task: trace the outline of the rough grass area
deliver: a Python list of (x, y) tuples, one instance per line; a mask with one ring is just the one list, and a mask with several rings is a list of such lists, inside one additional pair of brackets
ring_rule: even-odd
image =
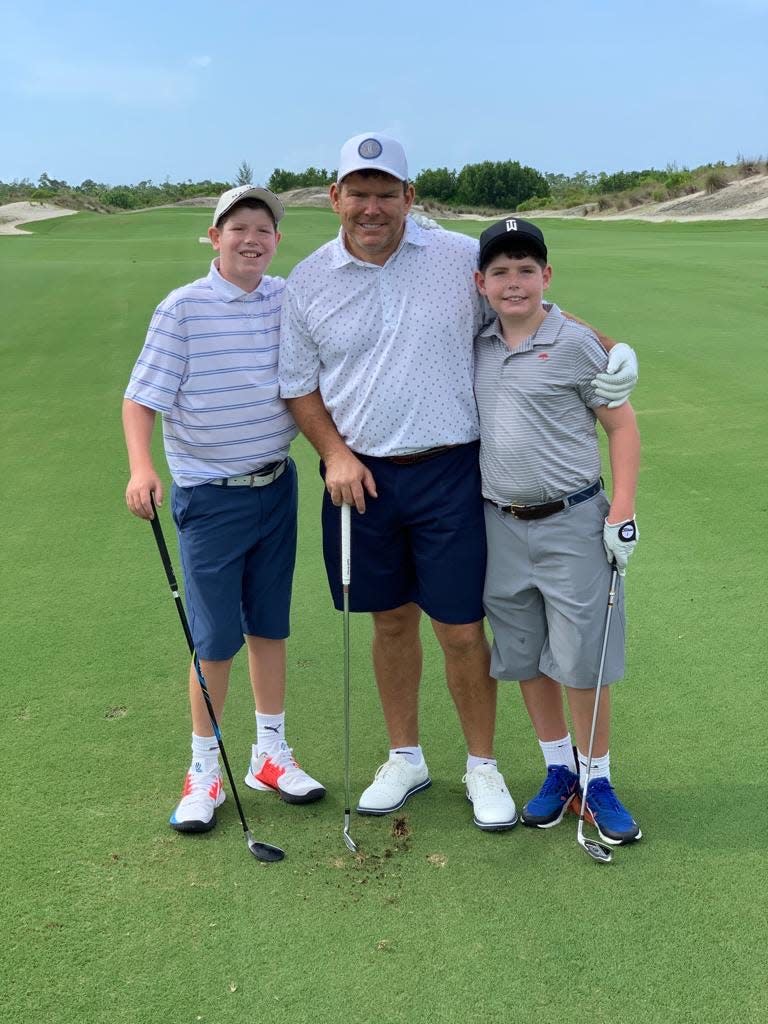
[[(314, 455), (303, 441), (294, 446), (301, 477), (300, 547), (289, 661), (288, 728), (300, 759), (330, 790), (320, 805), (291, 806), (241, 787), (254, 835), (287, 849), (283, 863), (261, 866), (248, 853), (231, 798), (220, 810), (220, 826), (205, 837), (180, 836), (166, 826), (188, 757), (185, 644), (148, 525), (130, 517), (123, 504), (126, 468), (119, 418), (120, 399), (152, 309), (169, 289), (204, 273), (210, 253), (199, 244), (211, 211), (182, 209), (106, 218), (86, 213), (36, 224), (28, 237), (0, 238), (3, 309), (3, 672), (3, 1010), (17, 1024), (225, 1024), (250, 1020), (280, 1024), (587, 1020), (592, 1024), (756, 1024), (764, 1019), (764, 613), (766, 298), (763, 223), (685, 225), (549, 221), (545, 228), (555, 270), (552, 293), (559, 303), (636, 346), (642, 364), (636, 402), (644, 443), (639, 509), (641, 542), (628, 576), (629, 673), (615, 692), (614, 773), (647, 838), (602, 868), (579, 850), (573, 816), (554, 830), (484, 834), (473, 828), (462, 785), (464, 750), (433, 637), (424, 630), (423, 741), (435, 784), (394, 818), (353, 820), (360, 856), (350, 856), (343, 843), (341, 620), (329, 604), (319, 548), (319, 479)], [(352, 622), (353, 787), (358, 794), (387, 752), (369, 664), (367, 620)], [(500, 692), (498, 755), (512, 792), (521, 803), (542, 781), (540, 755), (514, 685)], [(291, 209), (273, 270), (281, 272), (337, 230), (335, 218), (326, 211)], [(254, 726), (243, 661), (237, 663), (223, 727), (236, 776), (245, 773)], [(477, 235), (483, 225), (464, 221), (460, 228)]]

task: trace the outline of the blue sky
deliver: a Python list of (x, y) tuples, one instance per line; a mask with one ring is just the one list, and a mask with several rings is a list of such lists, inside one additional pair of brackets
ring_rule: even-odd
[(265, 181), (273, 168), (336, 167), (340, 145), (348, 136), (371, 129), (391, 132), (406, 144), (412, 176), (424, 167), (458, 167), (482, 160), (515, 159), (541, 170), (567, 173), (697, 164), (768, 153), (768, 0), (638, 0), (634, 3), (556, 0), (535, 4), (483, 2), (464, 4), (402, 2), (275, 5), (257, 0), (216, 3), (134, 0), (129, 4), (80, 0), (75, 8), (47, 0), (24, 6), (0, 0), (0, 180), (37, 179), (42, 172), (77, 184), (87, 177), (113, 184), (143, 180), (232, 180), (241, 159), (251, 163), (256, 181)]

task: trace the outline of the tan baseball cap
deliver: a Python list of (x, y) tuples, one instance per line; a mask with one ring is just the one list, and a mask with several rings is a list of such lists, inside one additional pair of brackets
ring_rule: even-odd
[(219, 221), (235, 204), (244, 199), (249, 198), (257, 199), (265, 203), (278, 223), (284, 215), (285, 211), (283, 204), (276, 194), (268, 189), (261, 186), (244, 185), (229, 190), (223, 193), (218, 200), (215, 210), (212, 223), (215, 228)]

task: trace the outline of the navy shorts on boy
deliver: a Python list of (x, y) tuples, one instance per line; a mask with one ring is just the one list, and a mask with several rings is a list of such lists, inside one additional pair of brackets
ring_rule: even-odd
[[(432, 458), (406, 465), (392, 463), (389, 459), (356, 454), (374, 475), (378, 498), (366, 496), (366, 512), (361, 515), (352, 508), (350, 610), (364, 612), (388, 611), (413, 601), (434, 620), (449, 624), (473, 623), (483, 618), (482, 597), (486, 558), (486, 545), (478, 457), (478, 442), (455, 446)], [(344, 607), (340, 574), (340, 510), (325, 491), (322, 511), (324, 555), (328, 579), (336, 609)]]
[(172, 514), (178, 532), (190, 627), (198, 656), (207, 660), (228, 660), (242, 647), (244, 634), (271, 639), (285, 639), (289, 634), (289, 615), (296, 546), (297, 479), (295, 465), (289, 458), (284, 473), (270, 484), (262, 487), (225, 487), (209, 484), (185, 487), (172, 486)]

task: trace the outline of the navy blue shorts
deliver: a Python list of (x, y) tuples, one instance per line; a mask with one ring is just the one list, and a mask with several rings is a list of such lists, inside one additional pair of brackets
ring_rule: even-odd
[(174, 484), (172, 491), (172, 515), (177, 528), (190, 626), (198, 656), (207, 660), (226, 660), (234, 656), (243, 644), (243, 634), (272, 639), (285, 639), (289, 634), (289, 614), (296, 549), (297, 521), (297, 480), (295, 465), (289, 459), (286, 469), (278, 479), (265, 487), (224, 487), (208, 484), (184, 488)]
[[(486, 561), (486, 547), (483, 506), (478, 460), (479, 442), (456, 447), (423, 462), (401, 466), (382, 458), (357, 455), (373, 473), (379, 498), (366, 497), (366, 511), (362, 516), (352, 509), (350, 607), (352, 611), (387, 611), (414, 601), (433, 619), (448, 624), (466, 624), (483, 619), (482, 601)], [(329, 583), (336, 608), (342, 609), (342, 591), (340, 573), (340, 507), (334, 506), (326, 490), (322, 510), (324, 556)]]

